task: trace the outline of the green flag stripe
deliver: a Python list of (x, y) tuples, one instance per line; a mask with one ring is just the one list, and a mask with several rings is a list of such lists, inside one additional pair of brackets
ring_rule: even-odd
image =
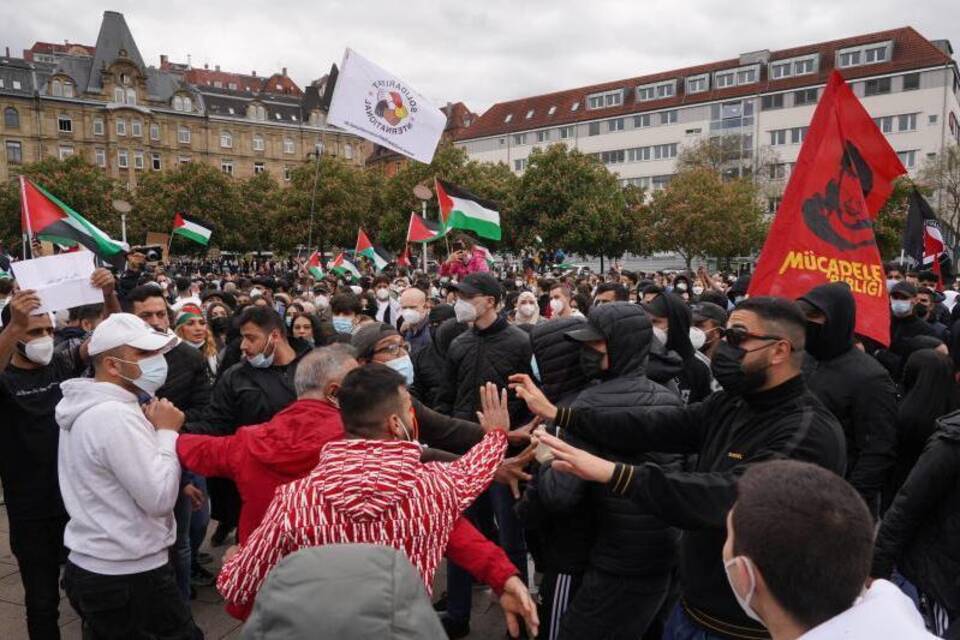
[(471, 231), (482, 237), (498, 241), (501, 240), (501, 228), (499, 224), (479, 218), (472, 217), (467, 215), (462, 210), (454, 209), (451, 213), (447, 221), (447, 228), (461, 229)]

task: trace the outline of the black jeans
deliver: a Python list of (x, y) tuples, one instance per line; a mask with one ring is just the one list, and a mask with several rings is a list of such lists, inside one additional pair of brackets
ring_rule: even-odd
[(83, 640), (202, 640), (203, 634), (194, 624), (189, 607), (180, 597), (173, 569), (169, 563), (157, 569), (141, 573), (124, 575), (105, 575), (89, 572), (68, 561), (63, 575), (63, 586), (72, 605), (83, 620)]
[(669, 574), (654, 576), (618, 576), (590, 568), (584, 575), (581, 585), (561, 620), (558, 638), (565, 640), (588, 638), (599, 640), (634, 640), (643, 636), (667, 596), (670, 582)]
[(24, 590), (29, 640), (60, 640), (60, 634), (58, 621), (60, 596), (59, 587), (60, 567), (66, 556), (63, 544), (63, 535), (67, 516), (50, 518), (21, 520), (15, 517), (9, 517), (10, 539), (11, 550), (17, 561)]

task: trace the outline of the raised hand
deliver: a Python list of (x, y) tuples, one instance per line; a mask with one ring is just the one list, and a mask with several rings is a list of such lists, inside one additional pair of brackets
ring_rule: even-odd
[(544, 418), (551, 420), (555, 419), (557, 412), (557, 407), (551, 403), (533, 381), (529, 375), (525, 374), (514, 374), (509, 377), (509, 387), (516, 392), (517, 396), (526, 402), (528, 409), (533, 413)]
[(494, 477), (495, 481), (508, 485), (514, 498), (520, 499), (519, 481), (530, 481), (532, 476), (524, 471), (527, 465), (533, 460), (538, 444), (539, 443), (533, 442), (523, 451), (517, 455), (503, 460), (497, 468)]
[(510, 419), (507, 400), (507, 389), (502, 389), (499, 393), (495, 383), (489, 382), (479, 388), (481, 404), (481, 411), (477, 412), (477, 417), (481, 426), (488, 432), (498, 429), (509, 431), (510, 425)]
[(103, 294), (107, 296), (113, 293), (115, 286), (115, 280), (113, 274), (105, 268), (96, 268), (92, 275), (90, 282), (92, 286), (102, 290)]
[(41, 307), (41, 300), (39, 295), (35, 290), (21, 290), (14, 293), (9, 303), (11, 310), (11, 324), (22, 330), (26, 329), (29, 322), (29, 318), (37, 308)]
[(539, 436), (540, 442), (544, 444), (554, 456), (552, 467), (556, 470), (569, 473), (588, 481), (606, 483), (612, 478), (615, 467), (614, 463), (574, 447), (558, 438), (542, 432)]

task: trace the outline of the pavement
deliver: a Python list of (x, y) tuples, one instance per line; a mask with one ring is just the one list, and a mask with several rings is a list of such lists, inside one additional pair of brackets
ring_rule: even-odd
[[(11, 553), (9, 545), (9, 530), (5, 507), (0, 506), (0, 640), (28, 640), (23, 591), (16, 560)], [(212, 586), (198, 589), (197, 597), (191, 604), (194, 619), (204, 632), (206, 640), (239, 639), (242, 624), (228, 615), (223, 608), (223, 600)], [(502, 638), (506, 635), (503, 617), (498, 606), (494, 604), (488, 590), (474, 588), (474, 601), (471, 634), (467, 637), (471, 640)], [(60, 622), (62, 640), (82, 640), (81, 621), (61, 591)], [(227, 547), (212, 548), (206, 542), (202, 548), (214, 556), (215, 560), (210, 570), (218, 569), (221, 565), (220, 558)], [(439, 596), (445, 589), (445, 566), (441, 565), (433, 591)], [(215, 528), (215, 522), (207, 529), (211, 534)]]

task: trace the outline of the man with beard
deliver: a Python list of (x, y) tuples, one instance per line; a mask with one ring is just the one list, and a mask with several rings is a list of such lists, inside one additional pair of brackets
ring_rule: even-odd
[(652, 463), (636, 465), (611, 462), (576, 448), (555, 437), (543, 435), (541, 439), (555, 454), (554, 469), (571, 472), (585, 479), (606, 484), (614, 495), (627, 496), (667, 524), (682, 528), (680, 571), (683, 595), (668, 624), (663, 638), (670, 640), (694, 637), (705, 639), (769, 638), (765, 629), (744, 614), (730, 588), (720, 556), (725, 538), (725, 517), (736, 498), (736, 481), (751, 464), (779, 457), (813, 462), (842, 475), (846, 465), (845, 440), (839, 423), (808, 389), (801, 373), (805, 335), (805, 317), (795, 302), (769, 297), (744, 299), (732, 313), (711, 364), (714, 375), (724, 389), (701, 402), (681, 407), (663, 407), (652, 417), (647, 407), (625, 407), (613, 413), (601, 407), (558, 408), (548, 401), (527, 376), (512, 376), (513, 387), (533, 412), (581, 438), (622, 456), (647, 451), (699, 454), (694, 471), (674, 471)]

